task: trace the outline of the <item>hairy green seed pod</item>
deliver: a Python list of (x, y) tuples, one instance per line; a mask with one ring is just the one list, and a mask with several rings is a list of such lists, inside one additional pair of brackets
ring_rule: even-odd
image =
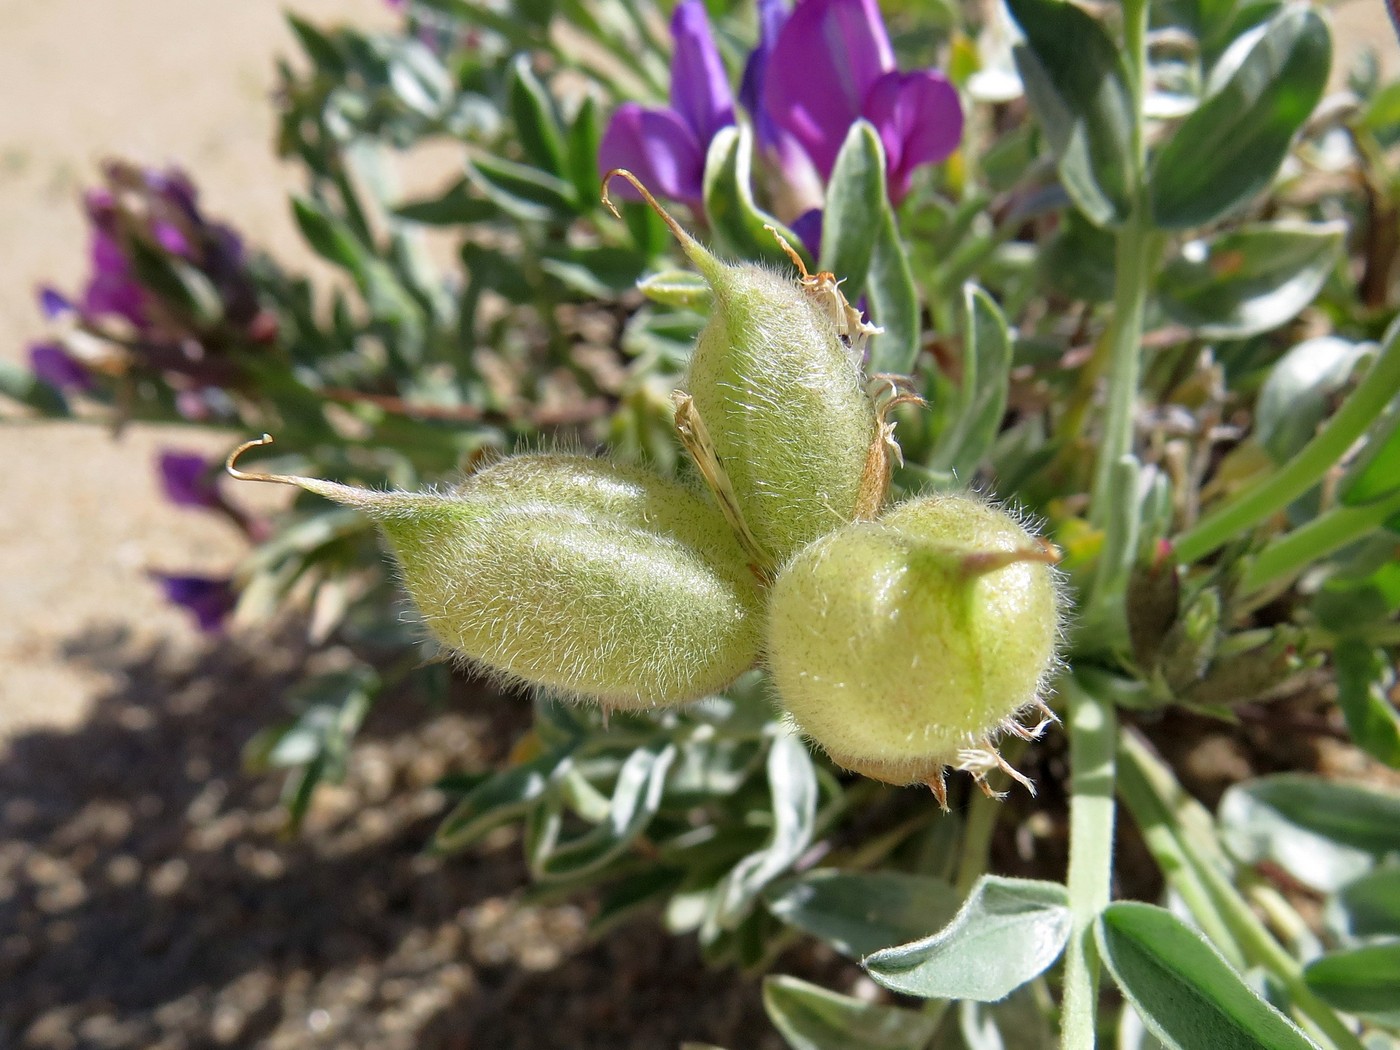
[(1053, 549), (1037, 541), (1008, 514), (973, 497), (939, 494), (902, 503), (876, 522), (855, 522), (812, 543), (783, 568), (770, 595), (767, 659), (781, 700), (797, 725), (839, 764), (873, 778), (897, 784), (927, 782), (942, 799), (944, 766), (966, 768), (980, 779), (992, 768), (1006, 768), (992, 742), (1004, 730), (1026, 735), (1016, 716), (1040, 703), (1039, 694), (1054, 663), (1060, 615)]
[(522, 454), (486, 468), (450, 493), (378, 492), (302, 477), (234, 473), (239, 477), (287, 482), (362, 511), (378, 525), (391, 547), (405, 585), (429, 632), (441, 643), (501, 680), (543, 688), (564, 696), (594, 699), (609, 708), (640, 709), (695, 700), (724, 686), (755, 663), (761, 639), (761, 603), (756, 578), (719, 509), (688, 488), (649, 474), (582, 456)]
[(811, 541), (855, 519), (866, 460), (878, 434), (874, 406), (865, 391), (859, 368), (823, 309), (795, 281), (751, 265), (711, 267), (704, 272), (714, 291), (714, 302), (691, 359), (685, 386), (711, 437), (715, 455), (723, 465), (750, 531), (775, 564), (783, 562)]
[[(678, 395), (677, 427), (705, 478), (764, 568), (774, 569), (812, 540), (862, 516), (873, 516), (884, 496), (885, 471), (867, 462), (885, 448), (884, 433), (860, 368), (859, 349), (870, 329), (844, 301), (831, 274), (808, 275), (798, 256), (779, 239), (801, 268), (802, 281), (750, 264), (731, 265), (718, 260), (653, 203), (713, 292), (709, 315), (692, 354), (683, 394)], [(630, 173), (617, 171), (649, 198)]]

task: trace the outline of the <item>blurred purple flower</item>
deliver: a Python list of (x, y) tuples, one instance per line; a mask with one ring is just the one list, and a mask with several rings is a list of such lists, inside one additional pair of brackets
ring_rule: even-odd
[(90, 245), (90, 259), (92, 270), (82, 301), (83, 313), (90, 315), (116, 315), (124, 318), (138, 329), (146, 324), (145, 293), (135, 278), (121, 245), (114, 233), (109, 228), (112, 222), (100, 218), (89, 209), (94, 223)]
[(55, 289), (49, 286), (42, 286), (39, 290), (38, 297), (40, 309), (46, 320), (55, 320), (74, 311), (74, 307), (71, 301)]
[(29, 346), (29, 356), (30, 366), (35, 376), (45, 383), (60, 390), (88, 391), (94, 386), (93, 377), (81, 363), (57, 343), (39, 343)]
[(210, 633), (221, 631), (226, 619), (237, 603), (231, 579), (186, 575), (171, 575), (153, 572), (153, 577), (161, 586), (168, 601), (184, 608), (192, 614), (201, 630)]
[(176, 506), (222, 510), (224, 505), (214, 481), (210, 461), (198, 453), (164, 450), (158, 456), (158, 470), (163, 491), (166, 499)]
[[(671, 68), (670, 107), (661, 108), (644, 107), (636, 103), (623, 103), (614, 113), (600, 145), (599, 166), (602, 173), (618, 167), (627, 168), (659, 196), (697, 206), (702, 202), (704, 165), (708, 144), (719, 130), (734, 123), (733, 97), (701, 0), (682, 0), (674, 12), (671, 28), (675, 44)], [(632, 188), (619, 186), (619, 195), (637, 200)]]
[(878, 129), (886, 154), (890, 198), (897, 203), (907, 194), (915, 168), (944, 160), (958, 147), (964, 119), (956, 90), (942, 74), (929, 70), (901, 74), (896, 68), (893, 50), (875, 0), (801, 0), (778, 32), (755, 89), (758, 111), (777, 128), (778, 141), (787, 134), (801, 146), (823, 179), (829, 178), (840, 148), (852, 123), (864, 117)]

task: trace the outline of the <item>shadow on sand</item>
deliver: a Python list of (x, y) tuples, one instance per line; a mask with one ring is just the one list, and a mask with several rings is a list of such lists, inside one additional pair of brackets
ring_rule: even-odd
[(86, 722), (73, 731), (36, 731), (11, 739), (0, 760), (0, 1045), (27, 1048), (345, 1047), (406, 1048), (674, 1048), (687, 1038), (752, 1050), (783, 1045), (765, 1021), (755, 982), (704, 969), (692, 939), (668, 937), (645, 922), (624, 928), (599, 945), (587, 943), (581, 904), (527, 908), (514, 902), (527, 879), (514, 842), (444, 861), (422, 853), (445, 803), (430, 785), (445, 772), (484, 768), (507, 744), (517, 705), (484, 697), (432, 713), (411, 700), (381, 704), (360, 736), (346, 784), (321, 790), (301, 838), (282, 837), (278, 779), (243, 773), (239, 751), (256, 730), (286, 716), (282, 696), (298, 674), (294, 657), (274, 664), (236, 641), (217, 642), (193, 659), (156, 648), (137, 650), (117, 630), (70, 646), (70, 655), (110, 678)]

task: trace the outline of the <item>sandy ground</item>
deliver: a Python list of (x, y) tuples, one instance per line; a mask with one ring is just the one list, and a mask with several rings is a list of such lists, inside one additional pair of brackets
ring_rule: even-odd
[[(78, 197), (106, 156), (124, 156), (148, 165), (181, 164), (197, 178), (208, 212), (229, 222), (282, 260), (307, 263), (284, 196), (298, 178), (271, 155), (273, 55), (295, 53), (275, 0), (50, 0), (44, 4), (0, 0), (0, 245), (0, 356), (21, 361), (27, 342), (44, 331), (32, 294), (41, 281), (77, 291), (86, 272), (86, 244)], [(208, 515), (174, 509), (160, 500), (152, 463), (162, 446), (220, 451), (227, 442), (207, 434), (136, 427), (115, 441), (98, 426), (6, 425), (0, 479), (0, 737), (31, 726), (76, 726), (105, 678), (65, 658), (65, 644), (118, 623), (136, 640), (162, 639), (186, 648), (201, 641), (180, 612), (166, 606), (147, 574), (149, 569), (219, 573), (229, 570), (241, 549), (233, 529)], [(387, 23), (395, 16), (378, 0), (299, 0), (293, 7), (312, 20), (354, 19), (359, 24)]]

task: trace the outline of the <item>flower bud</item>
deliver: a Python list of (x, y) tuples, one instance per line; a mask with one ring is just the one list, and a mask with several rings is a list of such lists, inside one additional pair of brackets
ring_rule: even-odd
[(1057, 555), (1004, 512), (970, 496), (938, 495), (905, 502), (877, 521), (853, 523), (810, 544), (782, 569), (770, 595), (768, 661), (780, 699), (800, 729), (842, 766), (894, 784), (925, 782), (944, 800), (943, 771), (947, 765), (971, 771), (985, 788), (985, 773), (999, 767), (1025, 783), (1000, 757), (992, 741), (1003, 731), (1031, 737), (1046, 723), (1028, 730), (1016, 719), (1033, 706), (1051, 718), (1038, 696), (1054, 663), (1059, 627), (1059, 593), (1051, 563)]
[(287, 482), (363, 511), (379, 526), (391, 547), (405, 585), (432, 636), (503, 681), (540, 687), (565, 696), (591, 698), (610, 708), (638, 709), (693, 700), (723, 687), (755, 663), (760, 642), (760, 601), (756, 578), (719, 510), (686, 487), (648, 474), (577, 455), (525, 455), (506, 459), (478, 473), (451, 493), (377, 492), (310, 478), (246, 474), (229, 467), (236, 477)]
[[(775, 569), (810, 541), (861, 516), (864, 503), (872, 517), (884, 495), (884, 431), (864, 384), (858, 351), (870, 329), (840, 295), (832, 275), (808, 276), (803, 267), (801, 282), (751, 264), (724, 264), (700, 245), (659, 207), (630, 173), (619, 170), (609, 174), (628, 178), (668, 223), (684, 251), (713, 291), (709, 317), (693, 352), (683, 394), (678, 394), (677, 430), (736, 529), (765, 569)], [(868, 463), (875, 452), (879, 466)]]

